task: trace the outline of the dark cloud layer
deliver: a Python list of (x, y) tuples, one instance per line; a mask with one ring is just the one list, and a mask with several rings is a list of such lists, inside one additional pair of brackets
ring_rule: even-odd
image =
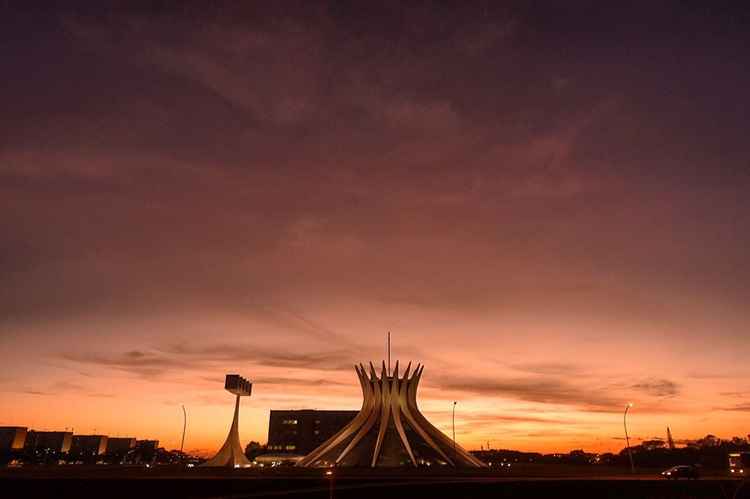
[[(249, 294), (283, 300), (290, 289), (308, 293), (312, 281), (339, 295), (370, 282), (369, 298), (439, 307), (494, 306), (494, 276), (505, 275), (506, 284), (521, 303), (542, 278), (574, 306), (606, 294), (643, 308), (632, 287), (647, 283), (664, 293), (678, 286), (693, 294), (720, 296), (728, 309), (747, 298), (738, 281), (749, 222), (743, 194), (748, 183), (746, 141), (731, 131), (746, 129), (748, 100), (731, 89), (750, 77), (734, 57), (737, 28), (723, 13), (685, 8), (675, 21), (673, 10), (655, 7), (645, 19), (669, 19), (670, 30), (626, 31), (628, 12), (592, 9), (582, 18), (573, 10), (519, 6), (342, 8), (327, 6), (150, 9), (120, 5), (103, 9), (36, 10), (5, 8), (18, 25), (4, 46), (12, 76), (5, 81), (0, 158), (3, 203), (2, 298), (3, 322), (27, 322), (29, 316), (57, 318), (90, 313), (129, 314), (186, 303), (243, 307)], [(517, 259), (524, 254), (521, 268), (537, 268), (537, 280), (511, 266), (490, 268), (486, 282), (477, 276), (478, 264)], [(18, 30), (35, 14), (46, 29), (30, 45)], [(622, 25), (594, 48), (578, 46), (625, 14)], [(428, 280), (423, 287), (389, 279), (387, 270), (402, 260), (414, 265), (401, 271), (409, 281)], [(715, 44), (725, 57), (712, 57), (701, 42), (725, 27)], [(559, 16), (577, 21), (565, 31), (546, 29)], [(696, 26), (700, 18), (704, 27), (688, 40), (674, 25)], [(556, 275), (560, 265), (582, 276), (607, 274), (610, 280)], [(281, 263), (301, 252), (304, 271)], [(414, 263), (433, 243), (445, 250)], [(714, 95), (733, 95), (733, 106), (723, 106)], [(76, 282), (62, 293), (47, 282)], [(461, 275), (473, 275), (458, 287), (446, 285)], [(648, 277), (656, 266), (661, 277), (652, 283)]]

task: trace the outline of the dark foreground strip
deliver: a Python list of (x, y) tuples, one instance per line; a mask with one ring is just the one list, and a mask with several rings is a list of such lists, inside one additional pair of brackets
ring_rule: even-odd
[[(654, 480), (558, 479), (532, 480), (476, 478), (464, 477), (459, 478), (409, 479), (405, 477), (399, 480), (355, 479), (342, 479), (334, 481), (333, 496), (337, 499), (393, 499), (444, 498), (457, 499), (552, 498), (571, 497), (581, 499), (607, 498), (626, 499), (750, 499), (742, 490), (735, 495), (741, 482), (729, 480), (667, 481)], [(166, 479), (28, 479), (0, 480), (0, 496), (4, 498), (107, 499), (248, 499), (266, 497), (325, 499), (331, 497), (330, 482), (319, 478), (289, 480), (281, 478), (275, 480), (211, 479)]]

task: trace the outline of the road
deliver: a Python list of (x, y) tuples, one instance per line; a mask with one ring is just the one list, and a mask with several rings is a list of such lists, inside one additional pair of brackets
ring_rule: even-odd
[[(257, 470), (160, 468), (94, 467), (61, 467), (10, 469), (0, 470), (0, 497), (54, 497), (58, 499), (119, 498), (236, 499), (270, 497), (321, 499), (368, 499), (372, 498), (387, 499), (429, 497), (433, 499), (520, 497), (634, 498), (685, 499), (733, 499), (741, 482), (724, 477), (705, 477), (699, 480), (666, 481), (655, 473), (632, 474), (618, 470), (601, 469), (598, 475), (588, 468), (576, 474), (568, 473), (563, 476), (554, 476), (555, 468), (548, 469), (545, 476), (516, 476), (494, 472), (437, 474), (416, 471), (360, 470), (336, 470), (332, 478), (325, 475), (323, 470)], [(2, 492), (17, 488), (21, 493), (7, 495)]]

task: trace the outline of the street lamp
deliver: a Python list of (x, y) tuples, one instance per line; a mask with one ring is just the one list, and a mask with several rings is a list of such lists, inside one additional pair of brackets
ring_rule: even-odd
[[(329, 482), (329, 499), (334, 499), (334, 487), (335, 475), (333, 469), (330, 469), (325, 472), (325, 475)], [(333, 466), (334, 466), (335, 469), (335, 463)]]
[(629, 437), (627, 427), (627, 418), (628, 410), (634, 405), (629, 402), (625, 408), (623, 420), (626, 440), (626, 445), (628, 453), (631, 470), (631, 473), (634, 473), (635, 471), (634, 463), (631, 450), (629, 444)]
[[(180, 450), (181, 456), (183, 453), (184, 445), (186, 429), (186, 410), (184, 405), (182, 405), (183, 417), (183, 428), (181, 444)], [(182, 455), (181, 458), (183, 457)]]
[(453, 443), (454, 459), (456, 459), (456, 446), (455, 425), (455, 411), (457, 403), (457, 401), (453, 401), (452, 416), (452, 427)]

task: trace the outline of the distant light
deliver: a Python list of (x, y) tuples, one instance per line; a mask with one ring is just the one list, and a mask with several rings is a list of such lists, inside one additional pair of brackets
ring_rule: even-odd
[(240, 465), (239, 464), (235, 464), (234, 467), (235, 468), (240, 468)]
[(192, 463), (188, 463), (187, 466), (187, 468), (193, 468), (195, 465)]
[(325, 473), (326, 476), (331, 476), (333, 475), (333, 471), (329, 470), (328, 469)]

